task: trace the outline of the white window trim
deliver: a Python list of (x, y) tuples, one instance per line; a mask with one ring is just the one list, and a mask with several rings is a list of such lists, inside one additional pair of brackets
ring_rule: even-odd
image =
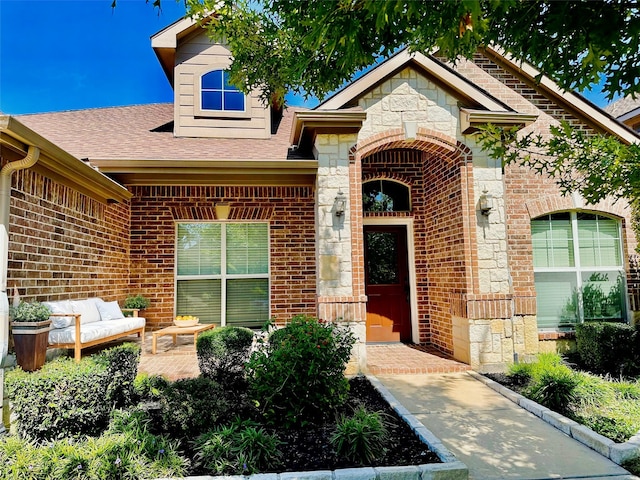
[(224, 119), (251, 119), (251, 95), (244, 94), (244, 103), (245, 107), (244, 111), (211, 110), (202, 108), (202, 77), (207, 73), (218, 70), (227, 70), (229, 66), (230, 63), (214, 63), (200, 69), (194, 73), (193, 90), (194, 99), (193, 104), (195, 117), (202, 117)]
[[(575, 211), (569, 211), (570, 217), (572, 237), (572, 244), (574, 259), (574, 266), (568, 267), (534, 267), (534, 273), (574, 273), (576, 280), (576, 287), (578, 291), (578, 318), (576, 324), (584, 323), (584, 307), (582, 293), (583, 282), (582, 277), (584, 270), (596, 272), (607, 272), (616, 271), (623, 274), (624, 282), (624, 292), (625, 312), (623, 312), (623, 318), (626, 312), (628, 322), (629, 311), (625, 265), (623, 260), (622, 265), (616, 266), (591, 266), (582, 268), (579, 249), (578, 225), (578, 221), (577, 217), (578, 213), (588, 213), (611, 219), (616, 221), (618, 232), (620, 259), (624, 259), (624, 251), (621, 221), (617, 218), (599, 212), (585, 211)], [(557, 331), (561, 328), (564, 330), (564, 327), (538, 327), (538, 331)], [(551, 213), (531, 220), (534, 221), (555, 214), (564, 212), (553, 212)]]
[[(269, 288), (268, 299), (268, 318), (272, 317), (271, 308), (271, 231), (269, 222), (243, 221), (180, 221), (175, 223), (175, 236), (174, 245), (178, 245), (178, 224), (207, 223), (216, 223), (221, 224), (221, 273), (209, 275), (181, 275), (177, 274), (178, 256), (177, 248), (174, 248), (174, 305), (173, 307), (174, 319), (177, 314), (177, 296), (178, 282), (182, 280), (221, 280), (221, 301), (220, 305), (221, 311), (220, 322), (220, 326), (226, 326), (226, 305), (227, 301), (226, 288), (226, 280), (243, 279), (267, 279)], [(267, 273), (257, 274), (226, 274), (226, 231), (225, 224), (238, 224), (240, 223), (263, 224), (267, 226), (267, 244), (268, 248), (267, 255)]]

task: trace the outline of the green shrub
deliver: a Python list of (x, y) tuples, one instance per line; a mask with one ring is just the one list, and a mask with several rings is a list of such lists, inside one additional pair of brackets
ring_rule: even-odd
[(533, 376), (533, 372), (535, 367), (533, 363), (520, 362), (509, 365), (507, 372), (507, 375), (515, 385), (524, 386), (528, 384), (531, 380)]
[(640, 334), (632, 326), (622, 323), (596, 322), (587, 322), (576, 325), (576, 345), (580, 360), (585, 367), (595, 373), (628, 376), (637, 375), (640, 371), (640, 367), (638, 363)]
[(109, 381), (105, 368), (91, 359), (84, 359), (78, 365), (71, 359), (61, 358), (47, 364), (38, 372), (28, 373), (18, 369), (9, 372), (6, 380), (8, 396), (11, 400), (15, 417), (17, 421), (17, 432), (21, 437), (38, 441), (46, 441), (70, 436), (97, 435), (106, 427), (111, 406), (106, 400), (107, 388)]
[(128, 433), (114, 433), (95, 438), (89, 438), (82, 440), (60, 440), (47, 445), (38, 446), (15, 437), (9, 437), (0, 441), (0, 478), (7, 480), (32, 479), (63, 480), (75, 479), (90, 480), (111, 480), (184, 476), (189, 463), (179, 455), (176, 444), (157, 437), (154, 442), (145, 437), (137, 437)]
[(375, 458), (384, 454), (388, 433), (381, 413), (368, 411), (363, 407), (359, 407), (351, 417), (344, 417), (339, 420), (331, 437), (330, 441), (337, 454), (349, 460), (362, 464), (372, 462)]
[(155, 401), (159, 400), (163, 391), (168, 387), (169, 382), (166, 378), (159, 375), (150, 375), (146, 373), (139, 373), (134, 380), (133, 388), (138, 401), (146, 402), (149, 401)]
[(110, 381), (107, 388), (106, 397), (107, 402), (111, 404), (113, 408), (120, 408), (132, 405), (136, 399), (134, 384), (137, 373), (140, 357), (140, 348), (137, 344), (131, 343), (126, 343), (108, 349), (95, 356), (95, 361), (105, 367)]
[(68, 358), (59, 358), (44, 365), (42, 369), (36, 372), (25, 372), (18, 368), (8, 373), (6, 380), (8, 396), (11, 400), (17, 424), (17, 432), (22, 437), (40, 442), (69, 437), (77, 437), (85, 435), (97, 435), (105, 429), (109, 420), (109, 415), (114, 406), (130, 404), (139, 350), (138, 346), (122, 345), (108, 350), (101, 355), (83, 359), (79, 364)]
[(194, 443), (196, 467), (205, 473), (213, 475), (247, 475), (275, 468), (280, 464), (279, 440), (257, 425), (250, 422), (235, 422), (229, 426), (217, 428), (198, 437)]
[(572, 371), (569, 367), (562, 365), (552, 366), (547, 368), (533, 381), (528, 389), (528, 397), (546, 407), (557, 412), (565, 414), (570, 412), (573, 403), (576, 398), (576, 388), (580, 382), (580, 377)]
[(348, 383), (344, 376), (344, 370), (349, 359), (354, 338), (348, 327), (342, 327), (329, 323), (321, 323), (312, 317), (296, 316), (287, 326), (272, 333), (267, 343), (260, 345), (249, 361), (250, 380), (250, 391), (268, 421), (282, 423), (286, 425), (303, 424), (320, 420), (332, 413), (335, 408), (343, 404), (346, 399), (348, 391)]
[(240, 327), (229, 326), (203, 332), (198, 338), (196, 347), (199, 367), (203, 376), (213, 379), (225, 385), (233, 385), (245, 377), (245, 366), (251, 352), (254, 335), (250, 329)]
[(241, 397), (228, 398), (223, 388), (215, 381), (202, 377), (186, 379), (181, 379), (167, 385), (163, 390), (158, 401), (162, 425), (161, 431), (168, 433), (173, 438), (179, 438), (194, 437), (216, 426), (228, 421), (232, 414), (242, 414), (244, 409), (244, 403)]
[(123, 304), (123, 308), (128, 309), (140, 309), (140, 310), (148, 308), (150, 304), (150, 300), (142, 295), (138, 294), (136, 295), (128, 296), (125, 300)]

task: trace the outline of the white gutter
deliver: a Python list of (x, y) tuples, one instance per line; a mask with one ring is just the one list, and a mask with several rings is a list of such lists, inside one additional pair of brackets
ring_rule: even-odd
[(11, 193), (11, 177), (13, 172), (31, 167), (37, 162), (40, 154), (40, 149), (34, 146), (30, 146), (27, 155), (23, 159), (8, 163), (0, 171), (0, 435), (6, 431), (2, 420), (4, 416), (4, 366), (8, 351), (9, 323), (9, 306), (7, 290), (8, 250), (8, 239)]

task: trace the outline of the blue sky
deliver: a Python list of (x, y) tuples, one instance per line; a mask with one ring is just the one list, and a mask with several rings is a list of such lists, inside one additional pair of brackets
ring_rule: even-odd
[(111, 0), (0, 0), (0, 112), (14, 114), (172, 101), (172, 90), (151, 47), (149, 37), (184, 15), (184, 4), (169, 0), (164, 0), (161, 14), (143, 0), (119, 0), (116, 9), (111, 9)]
[[(7, 114), (19, 114), (172, 101), (172, 90), (151, 47), (150, 36), (184, 16), (184, 3), (173, 0), (162, 0), (163, 8), (160, 13), (144, 0), (118, 0), (117, 8), (111, 9), (111, 0), (0, 0), (0, 112)], [(585, 96), (599, 106), (607, 105), (603, 96), (587, 92)], [(289, 99), (290, 104), (300, 104), (294, 99)]]

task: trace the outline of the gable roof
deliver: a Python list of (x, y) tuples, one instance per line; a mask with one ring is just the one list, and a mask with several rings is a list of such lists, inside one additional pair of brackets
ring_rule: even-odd
[[(469, 125), (463, 131), (473, 131), (474, 119), (475, 123), (520, 124), (532, 121), (531, 116), (516, 112), (478, 86), (459, 75), (453, 67), (440, 61), (431, 55), (425, 55), (418, 52), (410, 52), (405, 48), (383, 62), (318, 105), (315, 110), (340, 109), (354, 105), (360, 97), (402, 69), (411, 66), (421, 70), (466, 103), (461, 109), (461, 119)], [(564, 90), (548, 77), (541, 75), (539, 70), (526, 62), (518, 60), (497, 46), (485, 48), (484, 53), (490, 59), (513, 73), (584, 121), (598, 131), (608, 133), (616, 136), (625, 143), (636, 143), (640, 141), (640, 135), (625, 126), (605, 111), (596, 106), (578, 93)]]
[(351, 106), (360, 97), (404, 68), (413, 67), (423, 72), (428, 77), (433, 79), (445, 88), (453, 91), (455, 95), (464, 100), (467, 106), (479, 109), (500, 112), (514, 111), (502, 102), (489, 94), (478, 86), (464, 78), (449, 66), (441, 62), (432, 56), (428, 56), (418, 52), (410, 52), (406, 47), (393, 55), (356, 80), (352, 82), (317, 106), (315, 110), (335, 110)]
[(201, 24), (193, 18), (186, 17), (178, 20), (151, 36), (151, 45), (172, 87), (174, 83), (174, 73), (176, 49), (180, 40), (190, 35), (190, 34), (203, 28)]
[(628, 144), (640, 142), (640, 136), (615, 119), (609, 114), (576, 92), (565, 90), (547, 76), (541, 75), (540, 71), (530, 64), (517, 59), (497, 46), (485, 47), (485, 54), (495, 62), (510, 71), (536, 89), (559, 104), (598, 131), (616, 136), (623, 142)]

